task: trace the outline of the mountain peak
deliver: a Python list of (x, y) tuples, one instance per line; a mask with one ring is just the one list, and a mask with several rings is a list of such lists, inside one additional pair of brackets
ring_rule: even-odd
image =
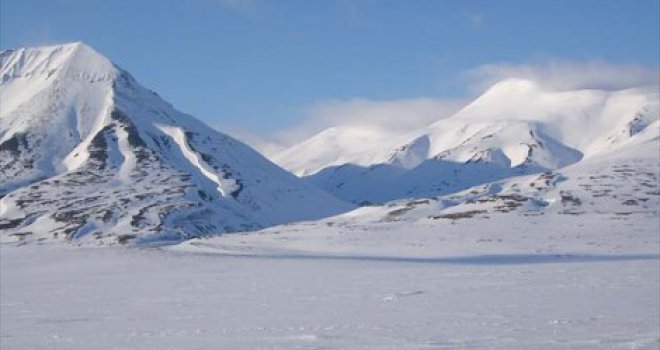
[(192, 117), (179, 111), (140, 84), (105, 57), (83, 43), (77, 43), (2, 51), (0, 58), (2, 65), (0, 91), (2, 106), (0, 115), (0, 240), (17, 238), (31, 240), (60, 238), (121, 243), (135, 239), (141, 242), (181, 239), (196, 236), (253, 229), (291, 221), (316, 219), (353, 208), (276, 166), (249, 147), (228, 136), (214, 130)]
[(95, 79), (114, 77), (117, 72), (116, 66), (107, 58), (82, 42), (73, 42), (64, 44), (36, 47), (25, 47), (12, 50), (5, 50), (0, 53), (0, 75), (2, 83), (17, 78), (33, 78), (50, 79), (54, 74), (61, 75), (65, 74), (71, 77)]

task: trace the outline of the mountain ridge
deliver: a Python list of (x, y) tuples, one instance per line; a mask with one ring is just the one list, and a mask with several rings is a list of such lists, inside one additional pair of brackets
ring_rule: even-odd
[[(607, 153), (630, 144), (644, 141), (649, 136), (639, 137), (641, 130), (659, 130), (658, 111), (658, 91), (656, 86), (634, 88), (615, 91), (591, 89), (569, 90), (548, 90), (529, 80), (513, 78), (498, 83), (457, 112), (417, 131), (396, 137), (355, 157), (338, 154), (333, 158), (343, 160), (320, 164), (313, 154), (308, 155), (304, 146), (312, 142), (321, 149), (324, 142), (328, 144), (342, 142), (336, 139), (327, 141), (322, 132), (274, 157), (279, 164), (342, 199), (356, 203), (381, 203), (405, 197), (421, 197), (446, 194), (473, 186), (507, 177), (559, 169), (585, 159)], [(300, 160), (311, 159), (307, 164)]]

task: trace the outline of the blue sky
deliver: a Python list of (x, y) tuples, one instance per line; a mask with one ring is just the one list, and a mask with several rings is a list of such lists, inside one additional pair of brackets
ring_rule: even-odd
[(391, 101), (421, 98), (463, 98), (473, 93), (465, 84), (466, 73), (489, 67), (541, 67), (557, 60), (565, 64), (595, 62), (611, 68), (621, 64), (657, 68), (660, 57), (659, 0), (502, 0), (498, 1), (406, 0), (186, 0), (115, 0), (1, 0), (0, 47), (5, 48), (83, 40), (129, 71), (146, 86), (158, 92), (177, 107), (217, 127), (263, 133), (294, 127), (314, 113), (314, 106), (364, 99), (368, 101)]

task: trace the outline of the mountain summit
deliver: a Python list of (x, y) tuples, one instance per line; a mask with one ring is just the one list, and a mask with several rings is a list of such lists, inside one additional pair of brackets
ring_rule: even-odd
[(320, 218), (348, 210), (352, 207), (278, 167), (244, 144), (205, 125), (196, 119), (176, 110), (155, 93), (143, 87), (129, 74), (82, 42), (62, 45), (8, 50), (0, 53), (0, 96), (2, 107), (0, 114), (0, 231), (3, 240), (42, 240), (56, 238), (105, 242), (159, 242), (220, 233), (259, 228), (287, 222)]

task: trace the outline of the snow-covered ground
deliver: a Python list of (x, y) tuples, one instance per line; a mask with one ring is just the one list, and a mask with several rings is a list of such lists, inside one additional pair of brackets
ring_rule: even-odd
[(2, 288), (1, 349), (444, 349), (449, 348), (498, 349), (657, 349), (659, 345), (659, 262), (657, 256), (638, 254), (615, 257), (604, 255), (577, 258), (546, 255), (522, 256), (506, 255), (448, 260), (366, 259), (332, 259), (311, 256), (305, 257), (262, 258), (179, 253), (159, 250), (53, 247), (2, 247)]
[(542, 224), (533, 220), (517, 221), (510, 215), (500, 215), (487, 220), (475, 219), (424, 227), (424, 222), (329, 226), (322, 222), (283, 226), (256, 233), (227, 235), (160, 248), (70, 246), (61, 244), (0, 246), (1, 288), (0, 349), (13, 349), (658, 349), (660, 345), (660, 265), (658, 226), (650, 219), (610, 220), (598, 215), (572, 216)]

